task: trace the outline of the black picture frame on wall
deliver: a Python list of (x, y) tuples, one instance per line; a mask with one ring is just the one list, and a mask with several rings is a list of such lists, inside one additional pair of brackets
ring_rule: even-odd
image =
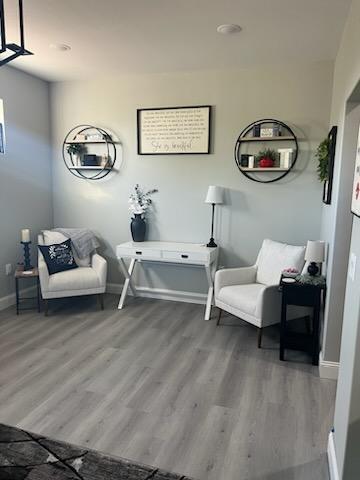
[(4, 124), (0, 123), (0, 154), (4, 154), (5, 153), (5, 149), (4, 132), (3, 125)]
[(323, 189), (323, 203), (327, 205), (331, 205), (332, 194), (333, 180), (334, 168), (335, 154), (336, 148), (337, 130), (337, 126), (333, 126), (330, 131), (328, 135), (329, 143), (329, 147), (328, 170), (328, 179), (324, 182)]
[[(195, 105), (191, 106), (161, 107), (137, 109), (137, 143), (139, 155), (191, 155), (210, 154), (211, 144), (211, 127), (212, 107), (209, 105)], [(165, 123), (164, 116), (166, 112), (174, 117), (170, 118), (172, 128), (176, 128), (177, 135), (174, 141), (166, 142), (162, 140), (163, 137), (155, 138), (155, 145), (149, 144), (149, 133), (160, 132)], [(203, 132), (198, 126), (197, 130), (191, 131), (191, 127), (192, 123), (186, 123), (186, 118), (187, 112), (190, 116), (196, 113), (199, 117), (203, 116)], [(152, 114), (154, 118), (146, 123), (145, 115)], [(194, 138), (194, 142), (189, 141), (189, 137)], [(180, 131), (183, 126), (185, 131)], [(177, 125), (177, 117), (180, 121)], [(200, 134), (202, 139), (198, 141)], [(166, 143), (167, 149), (163, 148)]]

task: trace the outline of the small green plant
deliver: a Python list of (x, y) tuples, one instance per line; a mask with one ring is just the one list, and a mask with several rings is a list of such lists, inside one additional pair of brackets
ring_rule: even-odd
[(261, 151), (256, 155), (256, 161), (258, 162), (263, 159), (270, 159), (274, 161), (275, 163), (278, 158), (278, 154), (275, 150), (269, 149), (265, 149)]
[(81, 144), (77, 143), (72, 143), (67, 146), (67, 151), (69, 155), (80, 155), (83, 151), (83, 147)]
[(318, 164), (317, 169), (318, 177), (321, 182), (325, 182), (328, 178), (329, 174), (329, 150), (330, 142), (328, 138), (326, 138), (318, 145), (315, 155), (316, 160), (317, 158)]

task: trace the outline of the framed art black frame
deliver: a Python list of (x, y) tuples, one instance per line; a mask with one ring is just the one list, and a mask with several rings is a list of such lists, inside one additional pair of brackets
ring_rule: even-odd
[[(138, 155), (195, 155), (210, 154), (211, 144), (211, 134), (212, 112), (212, 106), (208, 105), (196, 105), (192, 106), (163, 107), (145, 108), (137, 109), (137, 147)], [(207, 145), (205, 151), (187, 151), (153, 152), (144, 152), (142, 146), (142, 132), (141, 115), (143, 111), (153, 111), (176, 110), (184, 110), (186, 109), (204, 109), (208, 110), (207, 135)]]
[(330, 131), (328, 135), (329, 143), (329, 147), (328, 170), (328, 179), (324, 182), (323, 189), (323, 203), (329, 205), (331, 204), (332, 194), (333, 178), (334, 168), (335, 154), (336, 148), (337, 130), (337, 126), (333, 126)]
[(0, 123), (0, 154), (4, 154), (5, 152), (5, 147), (4, 134), (4, 130), (3, 125), (4, 124)]

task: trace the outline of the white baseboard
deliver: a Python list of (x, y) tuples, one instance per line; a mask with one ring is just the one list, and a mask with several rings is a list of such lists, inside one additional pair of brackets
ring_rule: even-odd
[[(175, 290), (163, 289), (144, 287), (137, 287), (136, 289), (137, 295), (141, 297), (158, 299), (163, 300), (179, 301), (181, 302), (201, 304), (206, 304), (207, 295), (206, 294), (183, 291)], [(108, 282), (106, 292), (116, 294), (120, 295), (123, 286), (122, 284), (109, 283)], [(129, 295), (131, 295), (131, 291), (129, 289)]]
[(339, 362), (324, 361), (323, 356), (322, 350), (320, 353), (319, 360), (319, 374), (320, 378), (324, 378), (328, 379), (337, 380), (338, 378), (339, 366)]
[[(16, 295), (17, 294), (13, 293), (6, 296), (0, 298), (0, 310), (3, 310), (16, 304)], [(20, 290), (20, 296), (23, 296), (35, 292), (36, 288), (36, 286), (32, 286), (25, 289)]]
[(336, 456), (334, 438), (334, 433), (331, 431), (329, 435), (328, 443), (328, 447), (327, 451), (329, 468), (330, 478), (330, 480), (340, 480)]

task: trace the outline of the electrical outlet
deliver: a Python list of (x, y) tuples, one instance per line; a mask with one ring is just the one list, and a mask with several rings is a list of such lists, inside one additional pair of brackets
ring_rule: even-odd
[(11, 275), (12, 271), (12, 264), (8, 263), (10, 264), (6, 264), (5, 267), (5, 274), (8, 275), (6, 276)]

